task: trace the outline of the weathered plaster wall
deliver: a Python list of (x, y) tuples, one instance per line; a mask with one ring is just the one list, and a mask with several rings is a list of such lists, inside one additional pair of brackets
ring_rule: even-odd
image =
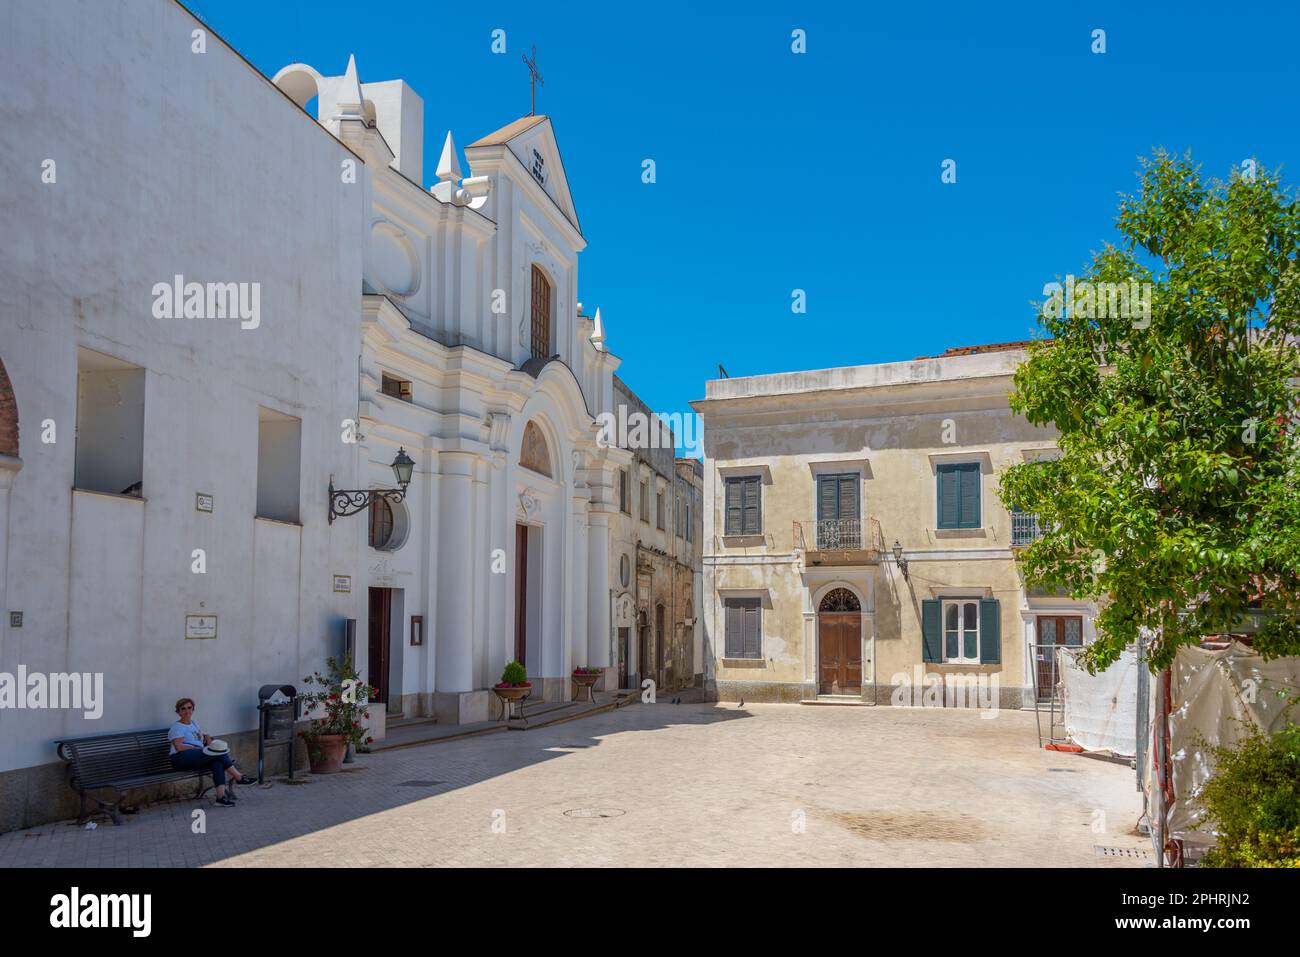
[[(861, 597), (864, 616), (864, 685), (871, 683), (872, 667), (882, 700), (897, 674), (913, 678), (913, 666), (921, 664), (921, 601), (931, 598), (961, 595), (992, 597), (1001, 601), (1001, 665), (926, 665), (926, 671), (997, 674), (1006, 701), (1017, 704), (1029, 680), (1022, 614), (1026, 604), (1010, 547), (1011, 521), (996, 495), (997, 475), (1033, 451), (1051, 447), (1054, 435), (1012, 415), (1006, 401), (1016, 354), (998, 354), (710, 382), (706, 399), (695, 406), (705, 416), (705, 621), (713, 680), (720, 696), (795, 700), (816, 694), (815, 600), (830, 586), (848, 587)], [(878, 564), (806, 567), (799, 546), (811, 540), (816, 516), (815, 477), (819, 473), (858, 473), (864, 545), (881, 550)], [(964, 530), (937, 529), (935, 465), (954, 461), (978, 461), (981, 465), (981, 528)], [(728, 594), (762, 596), (762, 661), (724, 660), (722, 597)], [(761, 474), (762, 535), (723, 536), (725, 476)], [(895, 539), (904, 546), (910, 575), (905, 579), (888, 553)]]
[[(353, 155), (209, 32), (204, 54), (191, 51), (197, 19), (167, 0), (125, 4), (16, 0), (4, 12), (0, 54), (13, 81), (2, 108), (0, 213), (8, 224), (0, 266), (0, 347), (25, 425), (23, 460), (8, 498), (7, 608), (25, 612), (21, 629), (0, 620), (0, 671), (104, 671), (104, 715), (95, 722), (69, 711), (0, 711), (0, 771), (52, 762), (55, 737), (166, 725), (181, 694), (198, 699), (198, 720), (210, 733), (231, 734), (255, 727), (256, 688), (264, 682), (297, 682), (341, 647), (341, 619), (366, 617), (360, 594), (333, 593), (332, 574), (356, 574), (351, 525), (326, 525), (326, 486), (331, 474), (345, 488), (357, 479), (355, 450), (340, 440), (340, 420), (355, 415), (363, 213), (360, 185), (341, 183), (340, 166)], [(146, 369), (142, 499), (74, 492), (79, 345)], [(256, 521), (258, 406), (301, 418), (300, 526)], [(238, 319), (155, 319), (152, 288), (178, 274), (193, 282), (260, 282), (260, 326), (242, 330)], [(30, 793), (11, 778), (0, 792), (0, 830), (42, 815), (39, 790)], [(216, 640), (185, 640), (186, 614), (218, 615)], [(196, 491), (214, 495), (212, 514), (195, 511)], [(192, 572), (193, 549), (206, 550), (206, 574)], [(57, 430), (54, 443), (40, 442), (40, 424), (48, 419)], [(44, 160), (55, 161), (55, 182), (41, 182)]]

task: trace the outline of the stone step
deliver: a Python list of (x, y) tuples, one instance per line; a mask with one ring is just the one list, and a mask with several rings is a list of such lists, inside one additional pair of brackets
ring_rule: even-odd
[(388, 715), (385, 720), (385, 728), (390, 730), (392, 729), (406, 727), (433, 722), (436, 722), (436, 717), (430, 716), (411, 716), (411, 717)]
[(864, 707), (872, 706), (872, 703), (865, 700), (859, 696), (853, 695), (820, 695), (812, 699), (804, 699), (799, 702), (803, 705)]
[(527, 727), (516, 721), (510, 727), (500, 719), (460, 725), (440, 724), (433, 718), (412, 719), (398, 727), (387, 727), (385, 738), (370, 745), (367, 752), (376, 753), (402, 748), (447, 741), (508, 730), (531, 730), (615, 709), (620, 706), (616, 701), (606, 700), (604, 693), (597, 692), (596, 705), (586, 702), (537, 702), (531, 708), (525, 703), (524, 712)]

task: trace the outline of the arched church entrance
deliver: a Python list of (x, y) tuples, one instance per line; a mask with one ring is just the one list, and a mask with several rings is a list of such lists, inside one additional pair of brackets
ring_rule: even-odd
[[(515, 627), (514, 656), (530, 673), (541, 674), (545, 664), (543, 657), (543, 605), (545, 524), (541, 516), (544, 511), (538, 496), (532, 488), (525, 488), (520, 497), (521, 521), (516, 521), (515, 560)], [(518, 464), (524, 477), (530, 472), (547, 479), (555, 479), (554, 459), (545, 435), (536, 422), (531, 420), (526, 423), (522, 438)]]

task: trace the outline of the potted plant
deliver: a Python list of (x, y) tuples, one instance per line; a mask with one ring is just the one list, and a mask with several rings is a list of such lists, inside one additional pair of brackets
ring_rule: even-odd
[(304, 679), (305, 690), (299, 696), (304, 705), (303, 716), (310, 716), (319, 709), (322, 714), (314, 719), (309, 729), (300, 733), (307, 747), (311, 773), (334, 773), (340, 771), (348, 744), (358, 747), (371, 741), (363, 721), (369, 718), (368, 700), (378, 696), (378, 689), (362, 683), (349, 655), (340, 660), (331, 657), (327, 659), (328, 677), (318, 671)]
[(528, 679), (525, 667), (519, 661), (510, 661), (503, 670), (501, 681), (492, 689), (502, 701), (515, 701), (523, 699), (530, 694), (532, 686)]
[[(494, 686), (493, 690), (501, 703), (502, 709), (502, 716), (507, 722), (513, 717), (523, 719), (522, 705), (515, 705), (531, 695), (532, 686), (528, 679), (525, 667), (519, 661), (510, 661), (504, 668), (500, 682)], [(521, 710), (515, 714), (516, 706)]]
[(575, 686), (575, 701), (585, 690), (588, 701), (595, 701), (592, 693), (594, 685), (604, 673), (604, 669), (596, 667), (582, 666), (574, 668), (571, 676)]

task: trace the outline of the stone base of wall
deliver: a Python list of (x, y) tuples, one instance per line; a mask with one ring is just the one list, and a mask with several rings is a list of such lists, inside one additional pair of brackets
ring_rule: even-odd
[(725, 701), (741, 701), (759, 703), (797, 703), (808, 698), (816, 696), (816, 687), (811, 683), (789, 683), (722, 679), (711, 683), (713, 685), (712, 694), (706, 688), (706, 695), (710, 700)]
[(460, 692), (438, 692), (433, 695), (433, 701), (437, 722), (444, 724), (464, 724), (481, 722), (489, 720), (492, 707), (497, 697), (488, 689), (474, 691)]
[(392, 704), (396, 707), (397, 711), (407, 718), (418, 717), (436, 717), (436, 711), (433, 693), (410, 693), (399, 695), (394, 695)]
[[(926, 689), (909, 686), (903, 687), (887, 685), (876, 685), (875, 703), (881, 705), (895, 705), (895, 692), (897, 691), (900, 699), (897, 704), (907, 707), (930, 706), (925, 694)], [(997, 708), (1005, 710), (1020, 710), (1026, 702), (1033, 700), (1033, 690), (1020, 687), (1011, 687), (999, 686)], [(976, 691), (972, 690), (967, 693), (967, 707), (976, 707), (984, 700)], [(941, 695), (942, 707), (962, 707), (961, 695), (959, 694), (952, 700), (945, 700)], [(867, 689), (866, 696), (870, 698), (870, 689)], [(929, 700), (933, 700), (933, 692)]]
[[(79, 812), (79, 796), (68, 784), (68, 763), (58, 761), (48, 764), (0, 772), (0, 833), (75, 818)], [(192, 800), (198, 788), (198, 779), (129, 790), (123, 797), (123, 804), (142, 808), (169, 799)], [(257, 730), (215, 734), (228, 743), (233, 757), (240, 768), (251, 774), (256, 773), (258, 756)], [(268, 777), (288, 773), (288, 746), (272, 746), (265, 750), (265, 772)], [(305, 745), (299, 737), (294, 744), (295, 771), (306, 771), (308, 763)], [(104, 799), (112, 798), (112, 790), (91, 792)], [(300, 722), (295, 730), (305, 730), (311, 722)], [(103, 826), (107, 816), (101, 814), (94, 818)], [(129, 826), (131, 816), (123, 816), (123, 826)], [(211, 800), (210, 790), (203, 800)], [(99, 807), (90, 802), (91, 811)]]
[[(815, 683), (747, 681), (729, 679), (704, 681), (701, 677), (701, 684), (705, 690), (705, 700), (712, 701), (770, 703), (794, 703), (818, 697)], [(888, 685), (876, 685), (874, 689), (874, 702), (878, 705), (893, 705), (896, 689), (902, 699), (899, 703), (904, 706), (913, 706), (914, 701), (925, 707), (924, 688), (917, 690), (909, 686), (904, 688)], [(998, 709), (1019, 710), (1032, 698), (1033, 690), (1021, 687), (998, 687)], [(872, 687), (866, 686), (862, 697), (868, 701), (873, 700)], [(953, 701), (944, 701), (941, 706), (950, 707), (962, 706), (958, 697)], [(977, 693), (971, 692), (970, 707), (978, 706)]]

